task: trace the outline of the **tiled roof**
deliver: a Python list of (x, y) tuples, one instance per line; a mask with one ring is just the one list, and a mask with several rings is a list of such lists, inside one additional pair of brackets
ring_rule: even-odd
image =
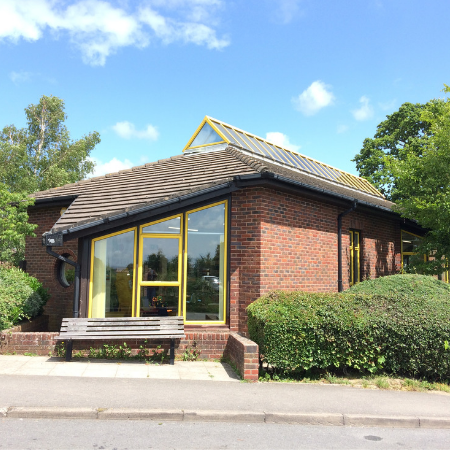
[(232, 181), (235, 177), (260, 174), (271, 172), (284, 180), (288, 179), (313, 189), (336, 195), (359, 200), (371, 205), (390, 209), (393, 204), (380, 197), (322, 178), (300, 170), (283, 166), (263, 157), (256, 157), (239, 149), (230, 146), (220, 151), (188, 154), (181, 155), (95, 178), (36, 193), (32, 196), (38, 201), (42, 201), (74, 195), (78, 196), (54, 226), (53, 231), (61, 230), (96, 221), (108, 216), (154, 204), (190, 193), (199, 192), (210, 187)]
[(383, 198), (383, 195), (372, 185), (366, 180), (301, 154), (297, 152), (272, 143), (267, 140), (247, 132), (208, 116), (206, 116), (186, 146), (184, 151), (189, 153), (201, 151), (209, 147), (220, 145), (222, 143), (229, 144), (239, 148), (257, 157), (262, 157), (275, 163), (284, 165), (347, 186), (352, 187), (376, 196)]

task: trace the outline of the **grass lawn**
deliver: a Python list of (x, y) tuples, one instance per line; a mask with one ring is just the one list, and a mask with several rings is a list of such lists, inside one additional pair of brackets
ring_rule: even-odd
[(440, 392), (450, 394), (450, 385), (447, 383), (437, 383), (424, 380), (420, 380), (409, 378), (402, 378), (383, 375), (370, 375), (362, 376), (358, 374), (336, 375), (328, 373), (306, 377), (291, 378), (287, 376), (277, 375), (275, 374), (271, 377), (267, 372), (264, 376), (260, 377), (259, 381), (264, 382), (289, 382), (302, 383), (347, 385), (355, 388), (393, 390), (408, 391), (416, 391), (420, 392), (431, 391)]

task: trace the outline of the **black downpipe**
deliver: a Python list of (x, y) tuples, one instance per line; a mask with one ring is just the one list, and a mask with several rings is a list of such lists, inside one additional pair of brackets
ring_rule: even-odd
[(69, 259), (52, 251), (52, 247), (47, 245), (46, 250), (48, 254), (74, 267), (75, 269), (74, 289), (73, 310), (73, 317), (78, 319), (79, 315), (79, 308), (80, 286), (80, 280), (81, 268), (80, 264)]
[(343, 212), (338, 215), (338, 292), (343, 292), (342, 269), (342, 218), (346, 215), (355, 210), (357, 206), (357, 202), (355, 200), (352, 207), (346, 211)]

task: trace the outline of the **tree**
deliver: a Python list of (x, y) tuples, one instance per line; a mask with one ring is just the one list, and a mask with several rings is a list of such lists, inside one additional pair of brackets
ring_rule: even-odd
[(0, 182), (5, 184), (10, 192), (23, 192), (30, 193), (75, 182), (86, 177), (94, 168), (94, 163), (88, 159), (91, 151), (101, 141), (98, 132), (92, 132), (78, 140), (72, 142), (68, 129), (64, 123), (67, 117), (64, 111), (64, 101), (58, 97), (50, 96), (42, 96), (38, 104), (32, 104), (25, 109), (27, 121), (27, 128), (19, 129), (12, 125), (7, 126), (0, 132)]
[(28, 223), (27, 207), (34, 203), (27, 194), (75, 182), (86, 177), (94, 169), (94, 163), (88, 159), (91, 151), (100, 141), (98, 132), (92, 132), (76, 141), (72, 141), (68, 130), (64, 123), (67, 117), (64, 111), (64, 101), (54, 96), (42, 96), (38, 104), (32, 104), (25, 110), (27, 121), (27, 128), (20, 129), (11, 124), (0, 130), (0, 261), (16, 264), (24, 258), (25, 236), (32, 236), (36, 226)]
[(396, 189), (396, 179), (386, 164), (386, 156), (390, 160), (397, 160), (402, 161), (410, 155), (420, 156), (432, 137), (433, 133), (428, 116), (423, 114), (426, 110), (433, 115), (439, 115), (444, 105), (444, 100), (432, 100), (425, 104), (404, 103), (397, 112), (387, 116), (387, 119), (379, 124), (373, 139), (369, 138), (364, 140), (363, 147), (353, 160), (360, 175), (374, 185), (390, 200), (395, 201), (399, 199), (400, 194)]
[[(414, 144), (406, 144), (402, 152), (402, 158), (397, 158), (393, 155), (384, 156), (384, 166), (387, 172), (395, 182), (393, 193), (397, 199), (396, 209), (405, 217), (416, 221), (423, 227), (429, 230), (417, 252), (421, 254), (432, 255), (431, 261), (419, 263), (420, 258), (415, 262), (415, 266), (426, 273), (437, 273), (442, 272), (442, 261), (450, 261), (450, 99), (435, 101), (439, 108), (424, 108), (420, 116), (421, 121), (428, 124), (428, 132), (426, 138), (422, 140), (420, 153), (409, 149)], [(450, 93), (450, 87), (445, 84), (444, 92)]]
[(21, 193), (13, 193), (9, 192), (4, 184), (0, 184), (0, 262), (8, 262), (16, 265), (24, 258), (25, 236), (34, 236), (33, 231), (37, 226), (28, 223), (27, 207), (34, 201)]

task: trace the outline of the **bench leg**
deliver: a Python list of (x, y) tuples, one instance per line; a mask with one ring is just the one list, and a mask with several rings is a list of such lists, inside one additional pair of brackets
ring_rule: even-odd
[(174, 339), (170, 339), (170, 365), (174, 365)]
[(72, 356), (73, 343), (72, 339), (68, 339), (66, 342), (66, 350), (65, 361), (68, 362), (71, 360)]

